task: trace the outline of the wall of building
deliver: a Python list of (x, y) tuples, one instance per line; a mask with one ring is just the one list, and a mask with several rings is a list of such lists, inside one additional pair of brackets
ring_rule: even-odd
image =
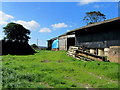
[(120, 63), (120, 46), (111, 46), (109, 49), (108, 56), (108, 60), (111, 62), (115, 62)]
[(59, 50), (68, 50), (69, 48), (69, 46), (75, 46), (75, 35), (67, 35), (59, 37)]
[(48, 40), (48, 48), (46, 49), (51, 50), (52, 48), (52, 46), (53, 40)]
[(63, 37), (59, 37), (59, 50), (67, 50), (67, 36), (61, 36)]
[(90, 53), (99, 55), (100, 56), (107, 56), (107, 59), (111, 62), (119, 62), (120, 64), (120, 26), (118, 21), (116, 22), (109, 23), (102, 25), (98, 26), (85, 29), (86, 30), (79, 31), (79, 30), (75, 32), (76, 37), (75, 46), (83, 46), (89, 49), (90, 51)]
[(105, 24), (94, 27), (87, 28), (86, 30), (82, 30), (82, 31), (79, 30), (75, 32), (76, 38), (75, 36), (76, 40), (75, 45), (78, 46), (84, 46), (88, 48), (106, 48), (110, 46), (120, 46), (120, 27), (119, 22), (114, 22), (116, 23)]

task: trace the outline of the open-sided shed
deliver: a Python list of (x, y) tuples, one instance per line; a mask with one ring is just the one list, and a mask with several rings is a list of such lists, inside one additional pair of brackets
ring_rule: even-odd
[(75, 46), (84, 46), (88, 48), (106, 48), (110, 46), (120, 46), (120, 17), (118, 17), (116, 18), (104, 21), (89, 25), (83, 27), (67, 32), (67, 34), (73, 33), (74, 31), (75, 35)]
[[(113, 54), (114, 53), (114, 56), (111, 56), (113, 57), (116, 56), (115, 54), (118, 54), (119, 51), (115, 49), (113, 49), (114, 47), (112, 46), (120, 46), (120, 17), (118, 17), (116, 18), (104, 21), (89, 25), (83, 27), (67, 32), (68, 35), (72, 33), (75, 33), (75, 46), (79, 47), (83, 47), (87, 48), (90, 53), (102, 56), (107, 56), (109, 57), (111, 52), (110, 52), (111, 50)], [(113, 60), (117, 62), (118, 62), (118, 58), (115, 59), (117, 60)], [(113, 61), (112, 58), (111, 59), (110, 61)], [(117, 56), (119, 56), (120, 59), (120, 55), (118, 55)], [(120, 48), (120, 47), (118, 47), (116, 48)]]

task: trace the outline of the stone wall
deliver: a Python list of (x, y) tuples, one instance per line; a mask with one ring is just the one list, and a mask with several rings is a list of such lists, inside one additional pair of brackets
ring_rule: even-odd
[(111, 46), (109, 49), (108, 56), (108, 60), (111, 62), (115, 62), (120, 63), (120, 46)]

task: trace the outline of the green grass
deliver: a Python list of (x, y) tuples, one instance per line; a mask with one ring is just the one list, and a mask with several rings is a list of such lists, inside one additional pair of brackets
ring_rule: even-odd
[(42, 50), (44, 51), (39, 51), (34, 55), (19, 56), (13, 55), (9, 55), (3, 56), (2, 61), (2, 67), (3, 73), (2, 71), (3, 77), (3, 88), (118, 88), (118, 65), (120, 64), (107, 62), (92, 61), (86, 62), (74, 59), (74, 58), (67, 56), (65, 51), (50, 51)]

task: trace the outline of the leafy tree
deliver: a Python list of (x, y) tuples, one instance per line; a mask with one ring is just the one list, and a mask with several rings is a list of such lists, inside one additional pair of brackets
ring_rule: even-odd
[(7, 26), (3, 28), (4, 30), (4, 32), (6, 36), (4, 39), (6, 40), (6, 39), (11, 41), (24, 42), (29, 42), (27, 41), (31, 38), (28, 36), (30, 34), (30, 30), (27, 29), (22, 26), (22, 25), (11, 22), (12, 23), (8, 23)]
[(85, 20), (87, 24), (87, 25), (92, 24), (97, 22), (104, 21), (106, 19), (106, 15), (103, 14), (99, 11), (94, 11), (90, 12), (86, 12), (86, 15), (83, 20)]
[(35, 44), (30, 45), (34, 48), (38, 48), (39, 47)]

